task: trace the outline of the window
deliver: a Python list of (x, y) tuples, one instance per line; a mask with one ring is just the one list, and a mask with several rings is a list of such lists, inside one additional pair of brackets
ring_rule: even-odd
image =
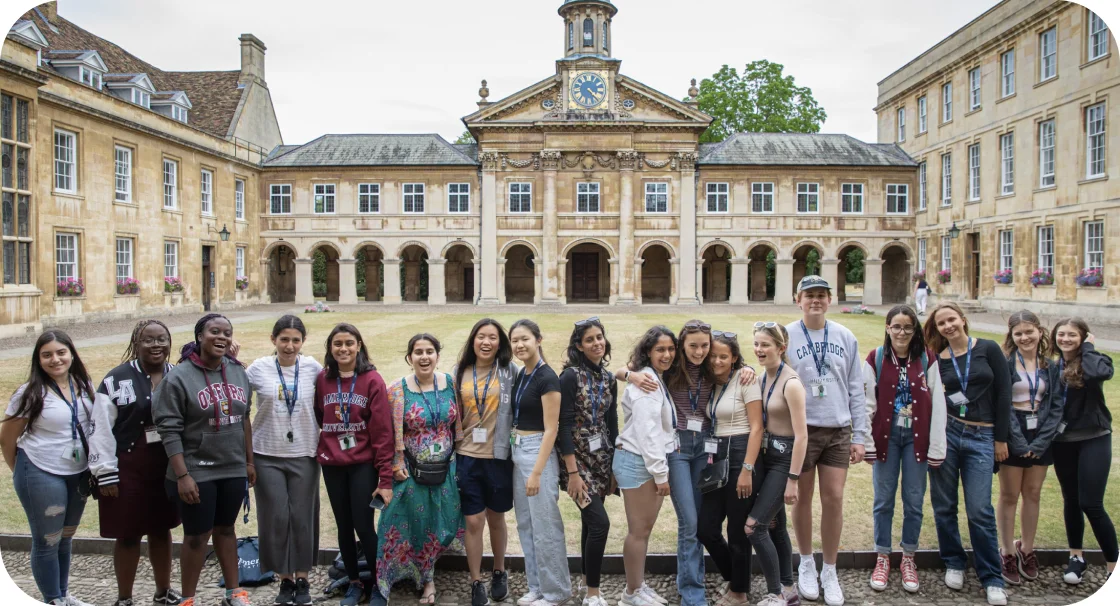
[(729, 183), (709, 183), (706, 185), (707, 201), (707, 213), (724, 213), (728, 212), (728, 203)]
[(1009, 271), (1013, 269), (1014, 239), (1012, 230), (1003, 230), (999, 232), (999, 239), (1000, 245), (999, 252), (1000, 256), (999, 260), (1000, 266), (1000, 271)]
[(980, 67), (971, 69), (968, 74), (969, 80), (969, 103), (970, 110), (978, 109), (981, 105), (981, 78)]
[(1088, 60), (1094, 60), (1103, 56), (1108, 53), (1108, 28), (1104, 21), (1094, 12), (1089, 11), (1089, 28), (1088, 51)]
[(167, 209), (173, 209), (177, 208), (177, 171), (178, 163), (172, 160), (163, 159), (163, 207)]
[(200, 187), (201, 211), (203, 215), (213, 215), (213, 201), (212, 196), (213, 178), (213, 174), (210, 170), (201, 169)]
[(29, 143), (29, 101), (22, 99), (16, 99), (16, 141), (23, 143)]
[(188, 123), (188, 110), (178, 105), (172, 104), (171, 107), (171, 115), (172, 119), (179, 121), (183, 123)]
[(855, 183), (844, 183), (842, 186), (842, 213), (863, 213), (863, 196), (864, 188), (863, 184)]
[(568, 49), (570, 50), (574, 49), (574, 22), (568, 22)]
[(452, 183), (448, 185), (448, 213), (470, 213), (470, 183)]
[(1103, 102), (1086, 108), (1086, 134), (1087, 148), (1086, 153), (1087, 177), (1103, 176), (1105, 172), (1105, 106)]
[(421, 214), (425, 212), (425, 184), (419, 183), (407, 183), (403, 185), (403, 212)]
[(951, 270), (952, 265), (951, 252), (951, 236), (943, 236), (941, 240), (942, 245), (941, 256), (941, 270)]
[(1015, 93), (1015, 50), (1009, 50), (1001, 55), (1001, 96), (1006, 97)]
[(645, 183), (645, 212), (650, 213), (664, 213), (668, 212), (668, 183)]
[(1044, 81), (1057, 76), (1057, 63), (1056, 26), (1047, 30), (1040, 35), (1040, 66), (1039, 82)]
[(0, 154), (2, 170), (2, 186), (6, 188), (14, 188), (13, 171), (12, 172), (13, 164), (13, 145), (9, 143), (3, 143), (0, 147), (2, 150)]
[(116, 238), (116, 279), (120, 280), (134, 277), (133, 266), (133, 240), (130, 238)]
[(942, 89), (942, 101), (943, 105), (942, 118), (942, 122), (949, 122), (952, 118), (952, 82), (943, 84)]
[(235, 183), (235, 220), (244, 220), (245, 218), (244, 198), (245, 188), (245, 181), (236, 178)]
[(1052, 274), (1054, 269), (1054, 255), (1053, 226), (1041, 226), (1037, 228), (1038, 244), (1038, 269), (1048, 272)]
[(525, 182), (509, 183), (508, 191), (509, 193), (509, 212), (514, 213), (532, 213), (532, 184)]
[(770, 182), (752, 183), (752, 212), (757, 213), (774, 213), (774, 183)]
[(1014, 193), (1014, 133), (1008, 133), (1000, 136), (1001, 162), (1001, 193), (1005, 195)]
[(1085, 252), (1084, 261), (1084, 269), (1103, 269), (1104, 249), (1104, 225), (1103, 221), (1085, 222), (1084, 239), (1084, 248)]
[(918, 134), (927, 132), (927, 97), (924, 95), (918, 98)]
[(980, 144), (974, 144), (969, 146), (968, 150), (969, 156), (969, 201), (975, 201), (979, 200), (981, 196), (980, 179), (981, 175), (980, 170)]
[(168, 241), (164, 241), (164, 277), (179, 277), (179, 266), (178, 262), (179, 256), (179, 246), (178, 242)]
[(819, 183), (797, 183), (797, 212), (802, 213), (819, 213)]
[(604, 21), (602, 24), (602, 34), (601, 32), (602, 40), (602, 46), (605, 53), (609, 50), (608, 35), (608, 24)]
[(927, 239), (918, 239), (918, 271), (922, 272), (926, 271), (927, 265)]
[(577, 183), (577, 212), (584, 213), (596, 213), (600, 212), (600, 183)]
[(30, 199), (29, 195), (5, 191), (2, 195), (2, 209), (3, 225), (2, 229), (3, 249), (3, 282), (13, 284), (17, 283), (24, 284), (30, 283), (30, 255), (32, 243), (29, 229)]
[(316, 214), (335, 214), (335, 184), (314, 184), (314, 205), (313, 212)]
[(132, 88), (132, 102), (146, 108), (150, 108), (150, 94), (137, 88)]
[(54, 168), (55, 178), (54, 189), (57, 191), (73, 193), (77, 190), (76, 175), (76, 134), (62, 130), (54, 130)]
[(292, 198), (291, 185), (287, 184), (274, 184), (270, 186), (270, 214), (276, 215), (281, 214), (290, 214)]
[(901, 142), (905, 141), (905, 116), (906, 118), (905, 108), (899, 108), (897, 112), (897, 124), (898, 128), (897, 137), (897, 141)]
[(1039, 162), (1040, 184), (1041, 188), (1055, 185), (1055, 121), (1052, 119), (1040, 123), (1039, 130)]
[(380, 195), (380, 184), (372, 183), (359, 184), (359, 198), (358, 213), (380, 213), (379, 199)]
[(922, 161), (919, 165), (919, 210), (926, 210), (927, 206), (927, 163)]
[(236, 274), (235, 277), (241, 277), (246, 276), (245, 269), (245, 247), (237, 247), (235, 253), (235, 270)]
[(907, 184), (887, 184), (887, 213), (892, 214), (905, 214), (909, 213), (908, 198), (909, 189)]
[(592, 19), (588, 18), (584, 20), (583, 34), (584, 38), (584, 47), (593, 47), (593, 34), (594, 24)]
[(942, 164), (941, 194), (942, 202), (942, 206), (951, 206), (952, 202), (952, 186), (951, 163), (951, 154), (944, 154), (941, 156)]
[(131, 166), (132, 150), (125, 147), (115, 146), (115, 189), (114, 200), (122, 202), (130, 202), (132, 183)]
[(12, 121), (13, 97), (3, 93), (0, 97), (0, 137), (7, 139), (12, 139)]
[(66, 279), (79, 279), (78, 252), (78, 235), (71, 233), (58, 233), (56, 236), (56, 281), (60, 281)]

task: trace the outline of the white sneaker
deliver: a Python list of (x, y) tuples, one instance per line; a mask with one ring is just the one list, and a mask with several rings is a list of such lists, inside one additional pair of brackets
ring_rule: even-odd
[(639, 591), (646, 599), (657, 604), (661, 604), (663, 605), (668, 604), (668, 600), (662, 597), (647, 584), (643, 584)]
[(987, 601), (990, 606), (1006, 606), (1008, 602), (1007, 596), (1005, 591), (1002, 587), (992, 586), (988, 586), (986, 590)]
[(628, 594), (624, 588), (621, 598), (619, 602), (619, 606), (661, 606), (661, 603), (649, 599), (641, 589), (633, 594)]
[(824, 590), (825, 602), (827, 606), (843, 606), (845, 601), (842, 590), (838, 581), (836, 570), (834, 566), (824, 566), (822, 571), (820, 580)]
[(542, 597), (541, 598), (531, 603), (531, 606), (558, 606), (558, 604), (550, 601)]
[(529, 606), (539, 600), (543, 599), (543, 595), (541, 593), (534, 591), (529, 591), (529, 592), (520, 597), (517, 601), (517, 606)]
[(947, 569), (945, 574), (944, 581), (947, 587), (954, 590), (961, 590), (964, 585), (964, 579), (965, 573), (963, 570)]
[(768, 594), (762, 601), (758, 602), (758, 606), (786, 606), (787, 602), (783, 597), (772, 594)]
[(607, 602), (600, 594), (599, 596), (587, 597), (583, 598), (583, 606), (608, 606)]
[(798, 569), (798, 578), (797, 585), (800, 596), (804, 599), (814, 601), (818, 599), (819, 595), (819, 590), (815, 560), (809, 559), (801, 562)]
[(67, 606), (93, 606), (93, 605), (80, 600), (68, 594), (64, 599), (63, 603)]

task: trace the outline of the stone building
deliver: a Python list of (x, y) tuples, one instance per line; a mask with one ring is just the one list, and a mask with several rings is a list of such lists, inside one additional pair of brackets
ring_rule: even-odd
[[(1120, 299), (1120, 144), (1120, 105), (1114, 97), (1120, 74), (1116, 43), (1104, 21), (1091, 11), (1075, 3), (1049, 0), (1004, 0), (880, 82), (877, 108), (879, 142), (898, 144), (919, 163), (919, 191), (916, 215), (917, 268), (926, 270), (939, 295), (995, 310), (1030, 309), (1052, 315), (1076, 314), (1095, 320), (1104, 319)], [(950, 282), (937, 286), (936, 273), (949, 270)]]

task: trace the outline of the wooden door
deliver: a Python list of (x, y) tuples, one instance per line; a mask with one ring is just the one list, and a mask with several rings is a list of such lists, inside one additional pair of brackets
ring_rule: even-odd
[(599, 301), (599, 253), (572, 253), (572, 290), (570, 298), (574, 301)]
[(202, 246), (202, 281), (203, 285), (202, 292), (202, 300), (205, 311), (210, 311), (212, 291), (214, 284), (214, 273), (211, 267), (212, 251), (212, 247), (208, 246)]

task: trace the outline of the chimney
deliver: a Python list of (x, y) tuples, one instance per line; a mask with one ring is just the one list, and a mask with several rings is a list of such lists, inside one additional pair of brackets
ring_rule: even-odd
[(253, 81), (265, 86), (265, 54), (266, 48), (263, 42), (253, 34), (245, 33), (239, 37), (241, 45), (241, 73), (239, 79), (239, 84), (246, 85)]
[(57, 8), (57, 0), (51, 0), (39, 5), (37, 9), (47, 21), (52, 23), (56, 22), (58, 13)]

